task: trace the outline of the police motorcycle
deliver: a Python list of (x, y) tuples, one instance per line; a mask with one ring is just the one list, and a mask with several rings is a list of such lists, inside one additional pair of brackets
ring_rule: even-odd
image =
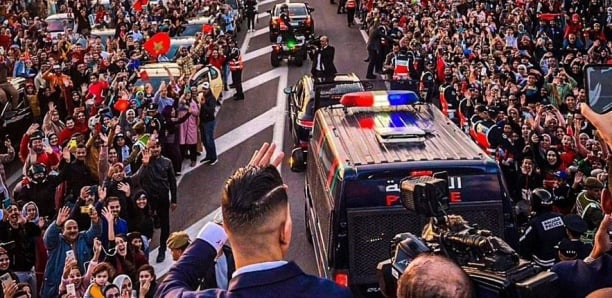
[(287, 34), (289, 38), (285, 38), (281, 35), (278, 36), (276, 42), (272, 46), (272, 50), (270, 57), (271, 64), (274, 68), (280, 66), (282, 60), (286, 60), (290, 64), (300, 67), (303, 65), (303, 61), (307, 59), (307, 55), (306, 36), (302, 34)]

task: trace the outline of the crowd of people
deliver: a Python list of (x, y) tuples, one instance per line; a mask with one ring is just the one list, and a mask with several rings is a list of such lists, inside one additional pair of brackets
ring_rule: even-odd
[[(215, 110), (222, 100), (214, 96), (209, 82), (191, 86), (190, 77), (200, 65), (212, 65), (221, 70), (225, 88), (236, 87), (236, 99), (245, 99), (240, 86), (242, 63), (235, 39), (237, 28), (230, 8), (217, 1), (109, 1), (108, 5), (86, 1), (5, 1), (0, 6), (0, 85), (13, 109), (19, 105), (8, 77), (26, 78), (26, 99), (35, 119), (16, 148), (7, 138), (1, 161), (22, 160), (24, 177), (13, 190), (6, 183), (6, 174), (0, 175), (4, 208), (0, 225), (0, 273), (5, 297), (133, 297), (154, 297), (158, 287), (149, 256), (149, 244), (156, 228), (160, 229), (159, 253), (155, 261), (164, 262), (166, 248), (185, 254), (158, 291), (175, 297), (197, 288), (201, 269), (192, 266), (196, 260), (211, 265), (229, 237), (239, 274), (246, 283), (251, 272), (269, 268), (272, 281), (279, 273), (304, 278), (293, 282), (315, 282), (321, 289), (307, 288), (311, 295), (350, 296), (345, 290), (304, 275), (295, 264), (282, 261), (290, 242), (291, 224), (285, 189), (272, 160), (273, 148), (236, 173), (226, 185), (222, 205), (228, 235), (217, 226), (209, 224), (195, 241), (170, 236), (169, 215), (178, 206), (176, 176), (181, 174), (183, 158), (195, 166), (198, 153), (206, 152), (201, 162), (212, 166), (218, 162), (214, 141)], [(601, 0), (581, 1), (364, 1), (339, 1), (338, 13), (347, 10), (349, 28), (354, 24), (354, 15), (360, 16), (362, 29), (369, 31), (367, 79), (376, 79), (375, 72), (387, 78), (417, 81), (424, 98), (440, 104), (448, 116), (474, 135), (498, 128), (500, 137), (482, 144), (501, 165), (523, 228), (519, 253), (542, 266), (565, 272), (561, 261), (599, 257), (603, 254), (595, 233), (609, 221), (599, 201), (611, 169), (610, 135), (578, 109), (588, 93), (581, 68), (588, 64), (612, 64), (612, 9)], [(181, 74), (154, 88), (139, 70), (139, 66), (159, 59), (143, 45), (158, 32), (180, 35), (181, 27), (188, 19), (205, 13), (215, 15), (215, 25), (196, 34), (193, 46), (177, 51)], [(46, 30), (45, 16), (72, 11), (76, 24), (53, 38)], [(96, 28), (113, 28), (116, 33), (104, 42), (90, 33)], [(250, 2), (248, 30), (253, 30), (255, 1)], [(261, 255), (248, 255), (254, 242), (262, 248)], [(313, 73), (329, 68), (313, 64)], [(231, 192), (255, 192), (244, 198)], [(263, 205), (268, 218), (258, 217)], [(252, 233), (267, 236), (253, 240)], [(594, 239), (598, 254), (591, 253)], [(228, 86), (230, 73), (235, 86)]]
[[(191, 82), (191, 76), (204, 65), (214, 65), (221, 74), (225, 91), (236, 88), (236, 99), (244, 99), (240, 78), (242, 62), (235, 38), (240, 27), (236, 11), (222, 1), (90, 1), (76, 0), (38, 1), (3, 1), (0, 5), (0, 81), (2, 108), (10, 111), (24, 104), (30, 107), (34, 119), (17, 145), (6, 137), (1, 162), (9, 162), (17, 158), (23, 163), (23, 179), (11, 188), (3, 169), (0, 182), (4, 207), (0, 224), (0, 275), (4, 274), (2, 296), (10, 297), (154, 297), (157, 286), (155, 269), (149, 264), (164, 262), (170, 230), (169, 216), (177, 207), (177, 176), (181, 174), (184, 159), (193, 167), (201, 153), (201, 164), (214, 165), (218, 162), (214, 140), (215, 118), (223, 95), (214, 94), (210, 81)], [(181, 36), (189, 19), (211, 15), (211, 22), (202, 25), (202, 31), (195, 33), (193, 45), (178, 49), (176, 57), (165, 57), (167, 49), (147, 48), (147, 42), (163, 31), (173, 37)], [(180, 69), (180, 76), (173, 77), (168, 68), (169, 77), (155, 87), (141, 68), (144, 64), (174, 60)], [(68, 12), (73, 17), (74, 27), (66, 20), (63, 32), (51, 35), (45, 17)], [(25, 104), (9, 80), (16, 77), (25, 79)], [(159, 254), (150, 257), (149, 252), (155, 229), (159, 229)], [(115, 33), (106, 38), (98, 33), (109, 28)]]
[[(551, 235), (533, 235), (528, 222), (539, 217), (529, 213), (542, 206), (560, 216), (578, 214), (587, 224), (586, 229), (580, 229), (583, 241), (590, 242), (603, 217), (598, 197), (608, 178), (606, 161), (610, 156), (609, 148), (593, 125), (579, 112), (579, 103), (585, 103), (588, 91), (584, 81), (583, 66), (591, 64), (612, 64), (612, 6), (606, 6), (605, 1), (495, 1), (477, 2), (464, 1), (422, 1), (418, 3), (399, 1), (361, 1), (362, 28), (369, 33), (367, 78), (375, 79), (374, 71), (390, 80), (418, 82), (404, 85), (420, 91), (425, 100), (437, 103), (448, 116), (468, 132), (499, 164), (503, 171), (510, 194), (519, 210), (519, 223), (525, 227), (524, 256), (538, 260), (540, 265), (551, 266), (555, 258), (553, 247), (560, 239), (556, 236), (545, 249), (538, 243)], [(545, 201), (531, 200), (535, 190), (547, 197)], [(538, 238), (530, 245), (532, 236)]]
[[(586, 119), (579, 106), (587, 101), (588, 86), (584, 77), (584, 66), (596, 64), (612, 65), (612, 7), (609, 2), (599, 0), (583, 1), (469, 1), (360, 1), (361, 29), (368, 33), (366, 79), (377, 79), (376, 74), (392, 81), (391, 88), (418, 90), (424, 99), (437, 105), (499, 163), (517, 211), (517, 221), (521, 227), (519, 254), (546, 269), (562, 261), (585, 259), (590, 255), (597, 228), (608, 224), (601, 204), (602, 191), (611, 178), (609, 174), (612, 164), (609, 136), (593, 125), (593, 117)], [(564, 284), (563, 288), (577, 287), (565, 294), (582, 297), (597, 288), (585, 284)], [(562, 265), (553, 268), (566, 275), (570, 270)], [(348, 1), (339, 1), (338, 14), (342, 13), (340, 6), (347, 5)], [(348, 16), (349, 27), (354, 21)], [(610, 283), (596, 283), (600, 286)]]

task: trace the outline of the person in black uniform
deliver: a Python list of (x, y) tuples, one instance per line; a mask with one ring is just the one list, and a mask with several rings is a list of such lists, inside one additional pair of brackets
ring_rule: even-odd
[(561, 215), (552, 211), (553, 197), (548, 191), (542, 188), (537, 188), (531, 194), (530, 202), (533, 215), (529, 221), (528, 226), (525, 232), (519, 240), (520, 248), (520, 253), (523, 258), (530, 259), (543, 268), (549, 268), (554, 265), (556, 256), (555, 245), (561, 241), (566, 235), (564, 224)]
[(425, 100), (425, 102), (430, 103), (432, 102), (435, 89), (435, 78), (434, 63), (430, 60), (425, 61), (425, 71), (422, 72), (420, 79), (420, 89), (422, 96)]
[[(366, 78), (369, 79), (376, 79), (373, 73), (375, 69), (378, 73), (382, 73), (382, 62), (384, 50), (383, 48), (382, 41), (387, 38), (387, 33), (385, 27), (381, 25), (375, 30), (373, 30), (369, 37), (367, 45), (368, 57), (364, 62), (369, 62), (368, 64)], [(380, 67), (378, 66), (380, 63)]]
[(324, 81), (332, 80), (337, 72), (337, 70), (334, 64), (335, 48), (329, 45), (329, 41), (327, 36), (320, 36), (320, 47), (317, 48), (313, 55), (311, 72), (314, 78), (318, 78)]
[(245, 9), (247, 20), (247, 32), (253, 32), (255, 31), (254, 26), (255, 28), (255, 18), (257, 14), (256, 8), (257, 4), (257, 0), (246, 0), (244, 4), (245, 5)]
[(229, 62), (229, 68), (231, 72), (232, 80), (232, 85), (229, 86), (236, 89), (236, 93), (233, 99), (236, 100), (244, 100), (244, 96), (242, 83), (242, 79), (243, 63), (241, 54), (239, 49), (236, 44), (235, 40), (231, 39), (229, 42), (230, 48), (230, 52), (227, 58)]
[(565, 225), (567, 237), (562, 239), (554, 248), (558, 250), (557, 259), (560, 261), (579, 259), (583, 259), (588, 256), (593, 248), (592, 244), (585, 244), (580, 239), (581, 235), (587, 231), (587, 224), (581, 217), (575, 214), (568, 214), (563, 217), (563, 221)]

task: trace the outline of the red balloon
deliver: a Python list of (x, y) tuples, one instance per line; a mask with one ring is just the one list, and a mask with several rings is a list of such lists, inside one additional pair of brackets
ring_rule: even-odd
[(129, 101), (125, 99), (120, 99), (114, 104), (114, 108), (119, 111), (121, 112), (125, 112), (129, 107)]

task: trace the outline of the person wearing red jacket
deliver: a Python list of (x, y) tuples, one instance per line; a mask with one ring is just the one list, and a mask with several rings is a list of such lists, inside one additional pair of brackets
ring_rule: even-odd
[(223, 64), (225, 63), (226, 58), (218, 49), (214, 49), (212, 52), (211, 56), (209, 58), (209, 64), (210, 64), (216, 67), (220, 70), (224, 69), (223, 68)]
[(109, 88), (109, 84), (102, 74), (99, 78), (93, 73), (90, 77), (90, 84), (88, 89), (88, 93), (86, 97), (93, 97), (95, 106), (100, 106), (104, 100), (103, 91)]
[(37, 163), (44, 164), (48, 171), (59, 163), (59, 157), (54, 153), (52, 148), (48, 145), (43, 144), (43, 139), (44, 135), (43, 132), (39, 130), (39, 124), (35, 123), (29, 127), (21, 141), (19, 152), (19, 156), (24, 165), (24, 169), (28, 169), (30, 165)]

